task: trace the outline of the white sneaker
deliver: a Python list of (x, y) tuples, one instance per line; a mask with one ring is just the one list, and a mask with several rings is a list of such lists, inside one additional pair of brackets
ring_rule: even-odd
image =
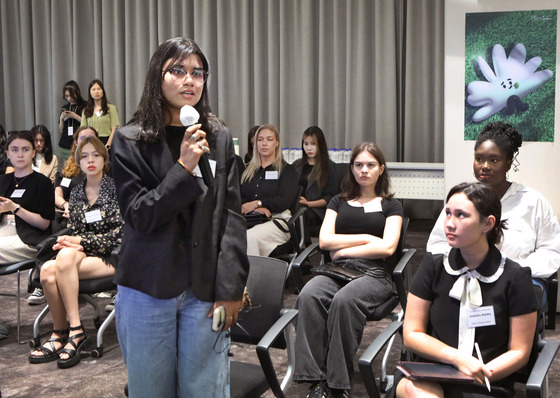
[(37, 305), (45, 303), (47, 301), (44, 292), (42, 288), (35, 288), (33, 292), (30, 295), (27, 300), (29, 305)]

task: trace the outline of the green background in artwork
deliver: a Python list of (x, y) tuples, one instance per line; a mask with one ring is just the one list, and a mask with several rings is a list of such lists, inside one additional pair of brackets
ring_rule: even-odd
[[(465, 140), (475, 140), (483, 126), (488, 122), (503, 121), (514, 124), (522, 135), (524, 141), (535, 141), (550, 142), (554, 141), (554, 123), (556, 64), (556, 50), (557, 14), (556, 10), (539, 10), (531, 11), (496, 12), (488, 13), (470, 13), (466, 15), (465, 54)], [(507, 57), (516, 43), (521, 43), (525, 46), (527, 54), (526, 61), (536, 56), (542, 57), (542, 62), (537, 71), (548, 69), (553, 72), (553, 77), (541, 87), (520, 100), (530, 106), (528, 110), (521, 113), (517, 112), (508, 116), (501, 111), (478, 123), (472, 122), (472, 116), (481, 107), (472, 107), (466, 100), (468, 95), (467, 86), (472, 81), (487, 81), (478, 66), (477, 57), (482, 56), (493, 70), (492, 55), (492, 50), (495, 44), (500, 44), (504, 47)]]

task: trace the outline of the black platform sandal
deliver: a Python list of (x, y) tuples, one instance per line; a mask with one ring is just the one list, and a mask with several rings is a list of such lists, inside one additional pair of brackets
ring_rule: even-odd
[[(63, 369), (72, 367), (78, 364), (81, 359), (80, 352), (88, 342), (88, 338), (84, 332), (83, 326), (81, 325), (74, 327), (69, 327), (69, 330), (72, 331), (82, 330), (82, 332), (68, 337), (67, 343), (71, 344), (73, 348), (64, 348), (59, 351), (59, 357), (57, 361), (58, 368)], [(65, 353), (70, 357), (64, 359), (60, 358), (60, 354)], [(76, 344), (74, 340), (81, 338), (81, 337), (85, 337)]]
[[(44, 344), (37, 348), (32, 351), (28, 357), (29, 363), (33, 364), (37, 364), (50, 362), (57, 359), (59, 353), (64, 347), (66, 343), (67, 337), (69, 333), (68, 329), (64, 330), (53, 330), (51, 336)], [(60, 349), (56, 349), (55, 343), (61, 343)], [(34, 352), (41, 353), (43, 355), (33, 355)], [(60, 337), (52, 337), (52, 334), (56, 334)], [(44, 347), (48, 342), (51, 347)]]

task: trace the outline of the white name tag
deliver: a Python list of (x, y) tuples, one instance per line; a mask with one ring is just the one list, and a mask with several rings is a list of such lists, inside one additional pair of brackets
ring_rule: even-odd
[(265, 180), (277, 180), (278, 178), (278, 171), (274, 170), (275, 171), (266, 171), (265, 174)]
[(15, 189), (11, 195), (10, 198), (21, 198), (25, 192), (27, 190), (25, 189)]
[(90, 211), (85, 213), (86, 221), (87, 223), (91, 223), (103, 220), (99, 209), (96, 210)]
[(216, 160), (210, 159), (208, 159), (209, 164), (212, 172), (212, 174), (215, 178), (216, 170)]
[(68, 125), (67, 134), (69, 136), (73, 136), (74, 132), (73, 127), (71, 124), (69, 127)]
[(382, 210), (381, 202), (381, 198), (377, 198), (373, 200), (365, 204), (364, 204), (363, 208), (365, 213), (377, 212), (381, 212)]
[(71, 180), (71, 179), (65, 177), (61, 179), (60, 186), (68, 188), (70, 186)]
[(468, 327), (473, 328), (485, 326), (491, 326), (495, 325), (495, 318), (493, 306), (485, 306), (477, 308), (473, 308), (468, 311)]

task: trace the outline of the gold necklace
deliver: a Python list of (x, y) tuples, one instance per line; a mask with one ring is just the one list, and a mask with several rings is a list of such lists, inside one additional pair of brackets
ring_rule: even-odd
[(14, 180), (16, 189), (17, 188), (20, 186), (18, 185), (25, 181), (32, 173), (29, 174), (24, 177), (23, 177), (19, 182), (15, 176), (15, 171), (13, 176)]

